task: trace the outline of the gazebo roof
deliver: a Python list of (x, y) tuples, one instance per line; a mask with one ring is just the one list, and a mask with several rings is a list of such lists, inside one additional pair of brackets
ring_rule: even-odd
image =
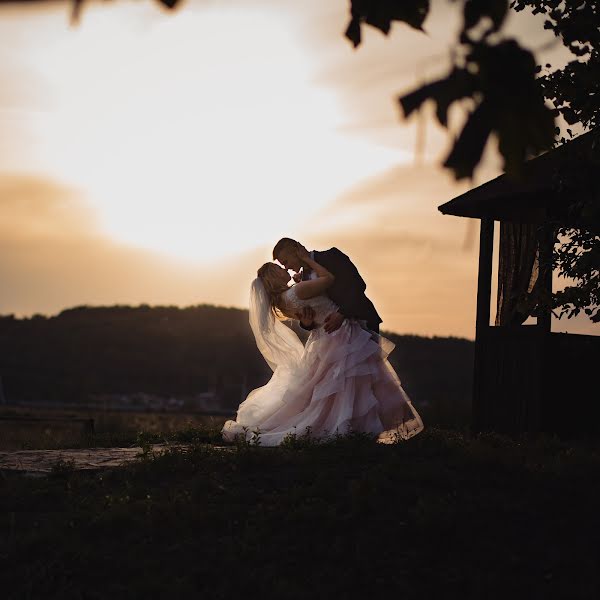
[(437, 207), (444, 214), (475, 218), (490, 218), (496, 220), (529, 223), (537, 223), (553, 218), (566, 225), (598, 228), (598, 211), (594, 216), (574, 217), (568, 213), (574, 200), (592, 200), (594, 207), (600, 204), (600, 130), (599, 127), (525, 163), (522, 176), (517, 179), (504, 174), (461, 195)]

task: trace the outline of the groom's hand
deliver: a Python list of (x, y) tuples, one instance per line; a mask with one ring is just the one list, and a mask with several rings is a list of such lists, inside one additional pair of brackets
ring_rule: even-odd
[(313, 308), (310, 306), (306, 306), (299, 312), (295, 314), (303, 326), (307, 327), (311, 327), (313, 325), (315, 313)]
[(324, 323), (324, 328), (327, 333), (331, 333), (339, 329), (343, 322), (345, 318), (343, 314), (339, 312), (329, 314)]
[(306, 264), (306, 260), (310, 258), (310, 254), (306, 248), (302, 247), (298, 247), (295, 249), (295, 253), (297, 258), (301, 263), (304, 267)]

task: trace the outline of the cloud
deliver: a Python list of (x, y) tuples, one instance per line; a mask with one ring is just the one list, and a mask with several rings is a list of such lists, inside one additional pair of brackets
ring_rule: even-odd
[(345, 235), (344, 229), (352, 230), (352, 237), (365, 239), (370, 238), (381, 240), (383, 244), (406, 246), (425, 246), (442, 252), (453, 249), (464, 250), (465, 230), (470, 227), (466, 220), (446, 217), (437, 211), (439, 205), (469, 189), (468, 184), (458, 184), (442, 169), (433, 164), (419, 167), (405, 166), (394, 167), (375, 177), (369, 178), (340, 196), (314, 218), (314, 227), (317, 232), (323, 231), (328, 235)]
[(384, 320), (383, 327), (395, 331), (433, 335), (460, 335), (470, 337), (474, 335), (474, 311), (476, 292), (477, 248), (472, 244), (465, 246), (475, 222), (443, 216), (437, 210), (437, 206), (465, 190), (465, 186), (456, 185), (438, 166), (417, 167), (395, 167), (378, 176), (369, 179), (340, 196), (334, 203), (315, 217), (312, 227), (306, 226), (303, 242), (318, 249), (336, 246), (350, 256), (367, 282), (369, 294)]
[(76, 239), (82, 236), (89, 237), (96, 229), (94, 212), (79, 199), (77, 190), (38, 176), (30, 176), (19, 174), (6, 174), (0, 177), (0, 233), (4, 241), (23, 241), (29, 239), (48, 239), (53, 238)]
[(38, 312), (50, 315), (70, 306), (88, 304), (140, 303), (186, 305), (206, 302), (224, 305), (246, 305), (249, 285), (258, 265), (268, 259), (268, 248), (260, 248), (228, 262), (216, 263), (210, 267), (179, 263), (152, 252), (117, 243), (104, 236), (94, 214), (75, 190), (48, 179), (4, 174), (0, 179), (0, 279), (3, 283), (0, 298), (0, 313), (30, 314)]
[[(31, 314), (37, 312), (53, 314), (67, 307), (82, 304), (144, 303), (185, 305), (206, 302), (228, 305), (245, 306), (250, 282), (260, 264), (270, 259), (271, 246), (277, 240), (266, 240), (265, 246), (210, 267), (178, 263), (148, 251), (116, 243), (103, 235), (97, 216), (75, 189), (49, 179), (4, 174), (0, 179), (0, 280), (4, 282), (0, 302), (0, 313)], [(402, 215), (399, 209), (397, 229), (384, 230), (378, 217), (360, 227), (335, 227), (335, 220), (329, 220), (329, 228), (314, 234), (308, 226), (298, 236), (319, 248), (336, 245), (351, 256), (368, 283), (368, 292), (385, 319), (384, 326), (395, 331), (434, 334), (452, 333), (470, 335), (472, 311), (465, 310), (465, 301), (474, 303), (474, 271), (476, 260), (474, 251), (462, 252), (460, 245), (432, 230), (419, 231), (409, 225), (402, 225)], [(333, 208), (334, 212), (347, 210), (371, 199), (384, 210), (394, 180), (402, 176), (402, 170), (394, 170), (339, 199)], [(388, 225), (399, 203), (388, 206)]]

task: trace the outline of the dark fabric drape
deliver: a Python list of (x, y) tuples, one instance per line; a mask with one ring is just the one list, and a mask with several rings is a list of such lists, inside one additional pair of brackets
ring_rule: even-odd
[(530, 295), (538, 278), (538, 240), (537, 231), (538, 225), (505, 222), (501, 222), (500, 229), (498, 285), (496, 325), (520, 325), (526, 320), (532, 309)]

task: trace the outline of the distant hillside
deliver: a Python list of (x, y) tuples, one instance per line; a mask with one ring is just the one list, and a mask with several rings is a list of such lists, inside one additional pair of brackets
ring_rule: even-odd
[[(0, 316), (0, 375), (7, 401), (40, 400), (63, 402), (83, 402), (89, 394), (145, 392), (160, 395), (187, 395), (215, 389), (222, 399), (223, 408), (236, 408), (244, 387), (248, 390), (264, 384), (270, 376), (270, 370), (256, 348), (245, 310), (204, 305), (186, 307), (142, 306), (78, 307), (66, 310), (53, 317), (36, 316), (19, 320), (13, 316)], [(470, 403), (473, 342), (456, 338), (426, 338), (385, 333), (397, 346), (389, 358), (416, 406), (439, 423), (463, 423), (467, 417)]]

